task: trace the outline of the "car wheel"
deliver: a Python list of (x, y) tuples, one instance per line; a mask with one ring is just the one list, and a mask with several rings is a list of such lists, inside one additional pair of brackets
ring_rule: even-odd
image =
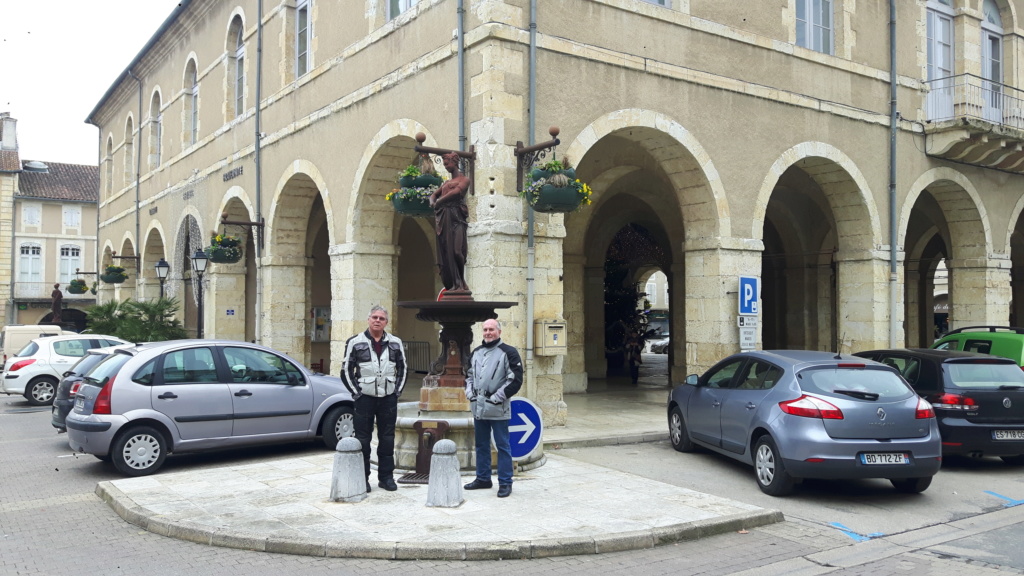
[(1020, 466), (1024, 465), (1024, 455), (1018, 455), (1014, 456), (1002, 456), (1001, 458), (1006, 464), (1016, 466)]
[(35, 406), (52, 405), (55, 395), (57, 385), (56, 381), (50, 378), (39, 378), (29, 383), (23, 395), (31, 405)]
[(354, 437), (355, 433), (354, 428), (354, 413), (352, 407), (345, 405), (339, 405), (331, 409), (324, 418), (322, 436), (325, 446), (331, 450), (335, 450), (340, 439), (348, 437)]
[(690, 452), (694, 450), (694, 445), (691, 439), (689, 438), (684, 419), (679, 408), (675, 406), (669, 416), (669, 428), (670, 440), (674, 449), (680, 452)]
[(154, 428), (147, 426), (138, 426), (124, 431), (116, 437), (112, 445), (110, 455), (115, 468), (124, 475), (131, 476), (142, 476), (152, 474), (161, 467), (166, 457), (167, 445), (163, 435)]
[(756, 441), (754, 463), (757, 482), (762, 492), (774, 496), (782, 496), (791, 493), (795, 484), (794, 480), (786, 471), (783, 461), (776, 445), (770, 435), (763, 435)]
[(898, 492), (905, 493), (910, 493), (914, 494), (923, 492), (929, 487), (932, 481), (932, 477), (925, 477), (921, 478), (895, 479), (890, 479), (890, 481)]

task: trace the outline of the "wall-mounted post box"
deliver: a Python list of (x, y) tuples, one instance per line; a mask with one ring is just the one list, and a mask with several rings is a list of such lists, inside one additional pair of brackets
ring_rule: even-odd
[(550, 320), (535, 320), (534, 345), (534, 353), (540, 356), (550, 356), (565, 355), (567, 351), (566, 338), (566, 326), (564, 321)]

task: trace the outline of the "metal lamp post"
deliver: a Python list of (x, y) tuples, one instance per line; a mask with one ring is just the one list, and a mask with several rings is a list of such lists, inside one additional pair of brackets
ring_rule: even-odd
[(197, 338), (203, 339), (204, 325), (204, 311), (203, 288), (203, 277), (208, 261), (208, 256), (201, 249), (197, 249), (191, 258), (192, 267), (198, 276), (197, 301), (198, 308), (197, 331)]
[(159, 281), (160, 289), (159, 295), (161, 300), (164, 298), (164, 285), (169, 272), (169, 263), (162, 257), (155, 265), (155, 270)]

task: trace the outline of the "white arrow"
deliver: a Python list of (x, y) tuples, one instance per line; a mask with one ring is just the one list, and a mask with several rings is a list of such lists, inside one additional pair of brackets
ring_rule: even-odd
[(510, 432), (524, 432), (524, 434), (518, 442), (520, 444), (525, 444), (536, 428), (536, 425), (522, 413), (517, 414), (524, 423), (525, 424), (508, 427)]

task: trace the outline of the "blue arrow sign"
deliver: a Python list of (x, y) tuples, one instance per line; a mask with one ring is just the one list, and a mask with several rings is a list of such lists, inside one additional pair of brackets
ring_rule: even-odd
[(511, 419), (509, 427), (512, 459), (517, 460), (527, 457), (540, 445), (543, 431), (541, 412), (533, 402), (525, 398), (513, 397), (511, 401)]

